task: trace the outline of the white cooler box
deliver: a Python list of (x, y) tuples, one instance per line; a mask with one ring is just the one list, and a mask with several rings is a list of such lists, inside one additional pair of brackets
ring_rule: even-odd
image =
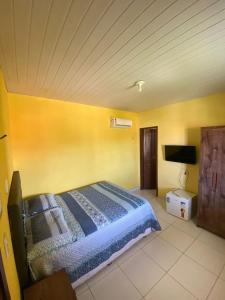
[(171, 191), (166, 194), (166, 208), (168, 213), (185, 220), (189, 220), (196, 212), (196, 195), (194, 194), (181, 189), (176, 189), (178, 190)]

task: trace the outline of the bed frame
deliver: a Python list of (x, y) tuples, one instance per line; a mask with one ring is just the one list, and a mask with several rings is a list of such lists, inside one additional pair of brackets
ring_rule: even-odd
[(23, 205), (22, 196), (21, 183), (19, 171), (13, 172), (11, 185), (9, 194), (8, 205), (8, 212), (11, 236), (14, 254), (19, 281), (21, 289), (22, 289), (28, 286), (30, 281), (29, 278), (29, 272), (26, 253), (26, 243), (24, 231), (23, 218)]
[[(24, 232), (23, 216), (24, 212), (23, 206), (21, 184), (19, 171), (15, 171), (13, 174), (12, 179), (9, 195), (8, 204), (8, 211), (10, 227), (13, 248), (17, 271), (21, 290), (25, 288), (30, 285), (32, 281), (28, 265), (26, 251), (26, 240)], [(149, 228), (145, 233), (141, 234), (135, 239), (131, 240), (126, 246), (119, 251), (115, 253), (106, 261), (101, 264), (96, 268), (83, 276), (72, 284), (73, 288), (78, 286), (93, 276), (99, 271), (114, 260), (119, 256), (126, 251), (139, 240), (148, 235), (151, 231)]]

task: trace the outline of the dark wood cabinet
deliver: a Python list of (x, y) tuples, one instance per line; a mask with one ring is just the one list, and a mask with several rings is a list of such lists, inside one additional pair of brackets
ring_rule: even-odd
[(197, 225), (225, 238), (225, 126), (221, 126), (219, 127), (207, 127), (201, 129), (201, 138), (200, 161), (199, 187), (198, 206), (198, 212)]
[(31, 286), (31, 287), (25, 289), (24, 292), (24, 300), (63, 300), (61, 299), (68, 300), (75, 300), (77, 299), (75, 293), (75, 291), (73, 290), (71, 285), (67, 274), (62, 270), (61, 270), (48, 277), (47, 277)]

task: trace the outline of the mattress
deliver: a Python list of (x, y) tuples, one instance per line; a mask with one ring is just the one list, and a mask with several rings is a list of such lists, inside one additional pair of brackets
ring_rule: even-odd
[(55, 200), (61, 208), (68, 226), (72, 233), (72, 240), (60, 247), (53, 248), (42, 255), (33, 256), (29, 263), (33, 278), (36, 280), (51, 274), (56, 271), (64, 268), (69, 275), (72, 285), (77, 286), (92, 275), (103, 266), (112, 260), (120, 254), (137, 240), (153, 231), (160, 230), (160, 226), (153, 210), (148, 201), (141, 197), (135, 196), (126, 190), (108, 182), (103, 181), (71, 191), (57, 195)]

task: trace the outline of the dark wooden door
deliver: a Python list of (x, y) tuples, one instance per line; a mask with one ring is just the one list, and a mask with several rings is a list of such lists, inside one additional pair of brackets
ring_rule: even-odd
[(141, 128), (140, 131), (140, 159), (141, 165), (140, 163), (141, 183), (141, 189), (157, 189), (157, 138), (158, 132), (157, 127), (150, 127), (148, 128)]
[(198, 220), (198, 225), (208, 230), (221, 236), (225, 237), (225, 127), (213, 127), (211, 128), (202, 128), (201, 148), (200, 165), (199, 190)]

